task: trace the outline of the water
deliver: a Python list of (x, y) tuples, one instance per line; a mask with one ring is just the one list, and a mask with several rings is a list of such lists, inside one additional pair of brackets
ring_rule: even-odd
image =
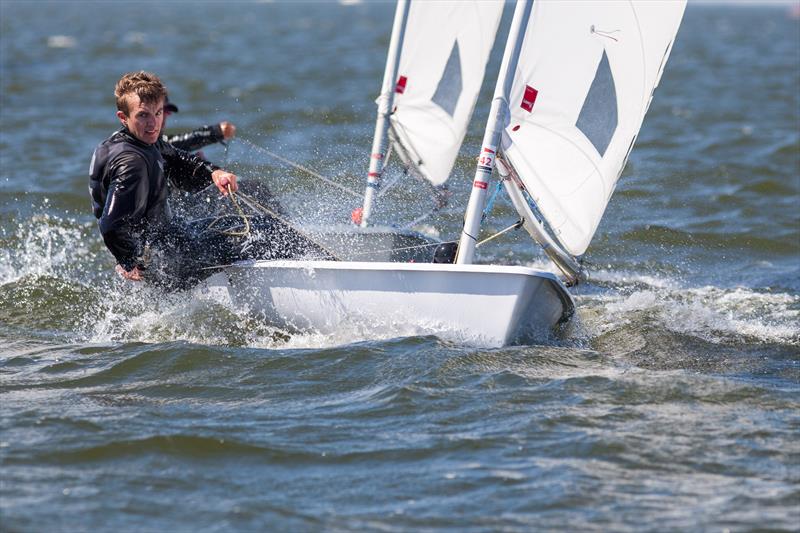
[[(354, 189), (361, 189), (391, 20), (392, 4), (159, 4), (2, 2), (0, 6), (0, 477), (0, 531), (236, 530), (753, 530), (797, 530), (800, 519), (800, 136), (800, 23), (785, 6), (745, 7), (691, 5), (632, 158), (587, 256), (591, 281), (575, 290), (577, 317), (568, 336), (555, 343), (487, 350), (417, 330), (341, 331), (334, 336), (287, 334), (232, 307), (210, 290), (171, 298), (117, 279), (89, 211), (87, 170), (92, 148), (115, 128), (112, 89), (121, 72), (143, 68), (160, 73), (182, 111), (169, 122), (175, 131), (227, 118), (236, 123), (241, 140), (205, 151), (247, 179), (266, 179), (298, 217), (345, 221), (353, 202), (314, 180), (279, 164), (257, 147), (278, 152)], [(425, 229), (449, 239), (458, 232), (481, 132), (476, 125), (456, 166), (451, 207)], [(479, 258), (542, 267), (547, 264), (522, 234), (498, 238)], [(486, 232), (503, 228), (515, 220), (509, 204), (498, 204)], [(401, 196), (395, 204), (417, 204)]]

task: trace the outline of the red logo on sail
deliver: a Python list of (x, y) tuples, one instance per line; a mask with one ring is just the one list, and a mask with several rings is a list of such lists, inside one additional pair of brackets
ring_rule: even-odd
[(538, 91), (532, 87), (526, 84), (525, 92), (522, 99), (521, 105), (520, 107), (526, 111), (531, 112), (535, 103), (538, 93)]
[(399, 80), (397, 82), (395, 90), (396, 93), (402, 94), (405, 92), (407, 81), (407, 77), (405, 76), (400, 76)]

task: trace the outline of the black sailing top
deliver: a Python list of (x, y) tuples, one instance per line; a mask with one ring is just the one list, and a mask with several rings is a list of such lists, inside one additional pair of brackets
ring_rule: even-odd
[(224, 134), (219, 123), (214, 125), (207, 125), (192, 131), (176, 135), (162, 135), (162, 139), (173, 145), (177, 148), (187, 151), (195, 151), (212, 144), (224, 141)]
[(129, 271), (136, 266), (142, 266), (142, 257), (145, 245), (169, 225), (172, 215), (168, 201), (168, 181), (181, 189), (191, 192), (199, 191), (211, 183), (211, 173), (219, 168), (188, 152), (178, 149), (162, 140), (152, 145), (144, 143), (133, 136), (127, 128), (122, 128), (100, 144), (95, 150), (90, 167), (89, 189), (92, 202), (92, 207), (105, 243), (120, 265)]

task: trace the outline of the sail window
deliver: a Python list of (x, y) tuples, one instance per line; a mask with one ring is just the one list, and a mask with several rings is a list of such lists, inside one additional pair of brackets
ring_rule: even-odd
[(618, 113), (616, 91), (613, 77), (605, 50), (582, 107), (575, 126), (584, 134), (597, 150), (602, 157), (607, 149), (618, 123)]
[(453, 116), (457, 103), (462, 91), (462, 78), (461, 65), (458, 41), (456, 41), (452, 49), (441, 78), (431, 100), (451, 116)]

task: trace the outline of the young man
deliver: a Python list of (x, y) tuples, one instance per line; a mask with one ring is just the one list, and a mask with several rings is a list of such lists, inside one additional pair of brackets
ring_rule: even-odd
[[(233, 231), (222, 226), (218, 219), (188, 222), (174, 216), (168, 200), (171, 185), (190, 192), (197, 192), (212, 184), (224, 195), (238, 190), (237, 177), (191, 153), (178, 149), (161, 138), (166, 89), (156, 75), (141, 71), (125, 74), (118, 82), (115, 89), (118, 117), (123, 127), (96, 147), (90, 167), (90, 191), (93, 210), (106, 246), (117, 260), (116, 271), (128, 280), (151, 282), (168, 290), (189, 288), (223, 266), (241, 259), (282, 259), (311, 254), (321, 256), (325, 251), (302, 235), (280, 217), (264, 214), (246, 217), (248, 232)], [(245, 219), (242, 215), (234, 217), (234, 222)]]
[(176, 149), (161, 149), (157, 146), (161, 133), (166, 89), (156, 75), (141, 71), (125, 74), (116, 84), (115, 93), (118, 117), (123, 127), (99, 145), (94, 152), (90, 168), (90, 190), (93, 210), (105, 243), (118, 262), (116, 270), (126, 279), (138, 281), (144, 278), (149, 247), (169, 240), (170, 234), (182, 229), (174, 227), (172, 214), (167, 200), (169, 191), (164, 166), (168, 166), (171, 180), (175, 185), (186, 190), (200, 190), (213, 182), (222, 194), (237, 190), (237, 176), (186, 152)]

